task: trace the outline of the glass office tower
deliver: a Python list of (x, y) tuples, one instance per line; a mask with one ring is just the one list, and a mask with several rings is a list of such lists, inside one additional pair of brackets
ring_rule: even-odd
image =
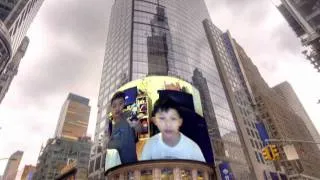
[(98, 109), (98, 114), (95, 135), (95, 143), (92, 149), (89, 170), (89, 179), (97, 179), (103, 175), (105, 145), (108, 140), (106, 135), (107, 114), (111, 97), (120, 86), (127, 82), (151, 75), (165, 75), (177, 77), (193, 84), (199, 89), (202, 98), (206, 98), (203, 102), (204, 116), (207, 122), (212, 146), (214, 151), (217, 168), (220, 163), (229, 163), (234, 175), (240, 178), (248, 177), (249, 171), (243, 149), (227, 99), (225, 91), (210, 48), (203, 24), (204, 19), (210, 19), (208, 11), (203, 0), (174, 0), (116, 0), (113, 5), (110, 20), (108, 37), (107, 41), (99, 94)]

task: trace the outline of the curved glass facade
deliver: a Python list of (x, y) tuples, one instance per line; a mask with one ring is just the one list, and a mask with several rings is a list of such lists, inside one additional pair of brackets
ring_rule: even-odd
[[(105, 59), (101, 81), (99, 97), (99, 109), (95, 137), (96, 147), (107, 138), (103, 135), (106, 118), (107, 103), (117, 88), (127, 81), (139, 79), (151, 75), (166, 75), (178, 77), (195, 85), (206, 100), (203, 104), (205, 114), (204, 115), (207, 121), (209, 132), (217, 163), (221, 161), (226, 160), (238, 167), (237, 169), (247, 168), (246, 162), (242, 147), (236, 127), (218, 71), (211, 51), (203, 24), (204, 19), (210, 19), (205, 3), (201, 0), (173, 0), (116, 0), (113, 7), (110, 21), (108, 39), (106, 45)], [(92, 153), (96, 154), (98, 148), (94, 148)], [(238, 172), (233, 172), (237, 176)]]

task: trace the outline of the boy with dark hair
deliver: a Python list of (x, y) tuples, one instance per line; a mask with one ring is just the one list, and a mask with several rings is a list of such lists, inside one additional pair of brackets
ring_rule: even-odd
[(148, 140), (143, 149), (142, 156), (142, 160), (167, 159), (180, 159), (193, 160), (205, 162), (205, 160), (201, 150), (197, 144), (192, 140), (184, 135), (179, 130), (183, 122), (181, 115), (181, 111), (178, 105), (174, 101), (169, 98), (164, 99), (159, 99), (155, 102), (154, 109), (152, 113), (152, 119), (154, 123), (158, 128), (160, 132)]
[(123, 164), (137, 162), (136, 147), (136, 141), (135, 143), (136, 135), (136, 131), (138, 124), (130, 122), (130, 113), (126, 112), (123, 112), (125, 105), (125, 93), (121, 92), (116, 92), (111, 100), (111, 106), (112, 118), (113, 118), (111, 127), (109, 128), (111, 132), (109, 140), (107, 147), (109, 149), (114, 149), (118, 150), (121, 162)]

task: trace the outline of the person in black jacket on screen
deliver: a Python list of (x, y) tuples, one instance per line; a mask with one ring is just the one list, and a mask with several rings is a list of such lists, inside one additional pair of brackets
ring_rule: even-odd
[(110, 138), (107, 147), (109, 149), (117, 149), (119, 153), (120, 159), (122, 164), (133, 163), (137, 161), (136, 146), (136, 134), (138, 130), (139, 125), (136, 121), (134, 122), (130, 121), (130, 112), (124, 112), (125, 100), (125, 93), (121, 92), (116, 92), (111, 100), (111, 105), (112, 119), (113, 117), (112, 123), (109, 128)]

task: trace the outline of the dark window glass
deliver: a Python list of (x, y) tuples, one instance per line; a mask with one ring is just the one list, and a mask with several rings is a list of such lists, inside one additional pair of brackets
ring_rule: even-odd
[(250, 140), (252, 147), (255, 147), (254, 143), (252, 139), (250, 139)]
[(198, 173), (197, 180), (204, 180), (204, 173), (201, 171), (196, 172)]
[(142, 170), (141, 173), (140, 179), (143, 180), (152, 180), (153, 179), (152, 170)]
[(96, 160), (95, 165), (95, 170), (96, 170), (100, 169), (101, 157), (100, 155)]
[(257, 152), (255, 152), (256, 158), (258, 162), (260, 162), (260, 158)]
[(162, 169), (161, 172), (161, 180), (174, 180), (173, 170), (169, 168), (164, 168), (166, 169)]
[(192, 180), (192, 174), (191, 170), (182, 170), (180, 171), (181, 177), (181, 179), (184, 180)]

